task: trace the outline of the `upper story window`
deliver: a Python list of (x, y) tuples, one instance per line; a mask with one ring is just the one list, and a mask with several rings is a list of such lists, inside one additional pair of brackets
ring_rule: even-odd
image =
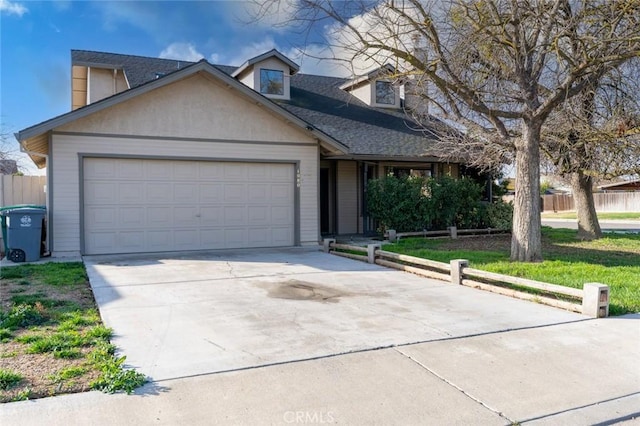
[(391, 82), (385, 81), (375, 81), (375, 103), (380, 104), (395, 105), (395, 93), (394, 88)]
[(284, 75), (283, 71), (277, 70), (264, 69), (260, 69), (260, 91), (262, 94), (277, 95), (284, 95)]

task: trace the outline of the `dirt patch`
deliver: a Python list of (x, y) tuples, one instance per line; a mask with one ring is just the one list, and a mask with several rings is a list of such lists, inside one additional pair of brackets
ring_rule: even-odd
[(338, 303), (341, 297), (347, 297), (353, 295), (350, 293), (314, 283), (295, 280), (287, 280), (289, 281), (278, 283), (271, 283), (268, 288), (268, 297), (281, 299), (296, 300), (306, 300), (320, 302)]

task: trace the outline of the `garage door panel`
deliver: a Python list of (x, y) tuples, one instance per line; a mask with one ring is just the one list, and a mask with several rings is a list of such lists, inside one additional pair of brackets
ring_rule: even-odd
[(223, 180), (224, 176), (224, 172), (222, 163), (206, 162), (207, 163), (202, 163), (198, 169), (200, 179), (208, 181), (219, 181)]
[(122, 252), (136, 252), (144, 249), (145, 234), (143, 231), (131, 230), (120, 230), (117, 234), (117, 243)]
[(146, 232), (146, 238), (150, 246), (159, 251), (165, 251), (172, 250), (172, 232), (165, 230), (152, 230)]
[(271, 223), (271, 210), (270, 206), (262, 205), (264, 206), (249, 206), (248, 212), (249, 224), (253, 226), (258, 225), (267, 225)]
[(129, 182), (120, 182), (118, 185), (118, 190), (117, 203), (122, 204), (138, 204), (145, 199), (146, 190), (144, 182), (138, 181), (131, 181)]
[(246, 206), (230, 206), (228, 207), (224, 207), (224, 224), (230, 226), (247, 226), (247, 210)]
[(146, 202), (147, 204), (168, 205), (173, 204), (173, 198), (174, 194), (172, 186), (162, 182), (146, 182), (141, 184), (143, 186), (143, 190), (138, 199), (138, 202)]
[(164, 208), (146, 208), (147, 226), (153, 228), (168, 228), (172, 226), (174, 222), (173, 219), (173, 215), (174, 215), (172, 207), (166, 207)]
[(271, 185), (267, 184), (259, 183), (251, 183), (248, 187), (248, 203), (253, 204), (259, 204), (267, 202), (271, 199)]
[(118, 184), (113, 182), (105, 182), (95, 181), (93, 182), (88, 182), (85, 186), (85, 201), (91, 205), (102, 204), (113, 204), (117, 203)]
[(184, 180), (193, 182), (198, 180), (199, 174), (198, 167), (193, 167), (193, 165), (186, 162), (176, 162), (173, 166), (173, 176), (176, 180), (180, 181)]
[(174, 183), (173, 186), (173, 201), (179, 203), (193, 203), (193, 200), (199, 199), (199, 190), (198, 186), (190, 183)]
[(141, 179), (144, 177), (144, 160), (131, 160), (124, 162), (118, 162), (118, 169), (117, 167), (118, 177), (120, 180)]
[(223, 207), (217, 206), (202, 206), (200, 209), (200, 218), (202, 226), (224, 226), (224, 212)]
[(275, 245), (285, 245), (289, 244), (288, 242), (293, 240), (293, 235), (292, 228), (288, 226), (281, 227), (271, 227), (271, 239)]
[(247, 228), (224, 228), (224, 236), (225, 246), (231, 248), (238, 248), (247, 247)]
[(94, 229), (98, 230), (109, 229), (113, 229), (112, 227), (116, 220), (116, 216), (118, 213), (118, 209), (111, 207), (97, 207), (95, 208), (90, 208), (85, 210), (85, 214), (87, 218), (89, 218), (94, 225)]
[(294, 245), (294, 192), (295, 184), (293, 164), (120, 159), (113, 158), (101, 159), (86, 158), (84, 162), (84, 253), (94, 254), (281, 246)]
[(222, 203), (224, 199), (223, 196), (224, 192), (224, 188), (222, 183), (200, 183), (199, 186), (199, 195), (201, 203)]
[(100, 232), (96, 231), (89, 234), (85, 237), (85, 245), (92, 248), (96, 253), (108, 253), (112, 251), (116, 245), (117, 237), (116, 239), (116, 234), (114, 231), (104, 232)]
[(123, 207), (119, 209), (117, 228), (120, 229), (140, 229), (145, 227), (146, 223), (146, 215), (145, 213), (146, 209), (142, 207)]
[(244, 163), (223, 163), (223, 179), (226, 181), (240, 180), (242, 181), (246, 180), (247, 169), (246, 171), (247, 165)]
[(110, 159), (91, 159), (92, 164), (90, 168), (84, 168), (84, 178), (87, 179), (111, 178), (117, 175), (116, 171), (117, 163)]
[(224, 230), (221, 228), (206, 228), (201, 230), (201, 242), (203, 246), (213, 249), (225, 248), (224, 234)]
[(223, 203), (238, 203), (245, 204), (247, 200), (247, 189), (245, 184), (229, 183), (224, 185), (224, 196)]

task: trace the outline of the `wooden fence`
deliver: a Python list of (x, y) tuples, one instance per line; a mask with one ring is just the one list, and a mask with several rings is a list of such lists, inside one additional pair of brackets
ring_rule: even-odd
[(348, 258), (377, 264), (431, 278), (450, 282), (457, 285), (463, 285), (516, 298), (533, 301), (597, 318), (609, 316), (609, 287), (599, 283), (585, 283), (582, 289), (573, 288), (479, 270), (468, 267), (468, 260), (458, 259), (446, 263), (385, 251), (377, 244), (371, 244), (366, 247), (341, 244), (337, 244), (334, 239), (326, 239), (323, 244), (325, 252)]
[[(604, 192), (594, 193), (594, 199), (596, 211), (601, 212), (640, 212), (640, 191), (629, 191), (625, 192)], [(575, 206), (572, 194), (553, 194), (553, 195), (543, 195), (543, 211), (570, 211), (575, 210)]]
[(26, 176), (0, 175), (0, 207), (22, 204), (27, 204), (46, 205), (46, 196), (45, 192), (46, 176)]

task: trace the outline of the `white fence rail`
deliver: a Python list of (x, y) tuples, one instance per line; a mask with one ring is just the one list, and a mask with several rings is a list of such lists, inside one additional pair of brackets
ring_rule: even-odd
[[(468, 261), (463, 259), (452, 260), (450, 264), (381, 250), (380, 245), (376, 244), (371, 244), (366, 247), (338, 244), (332, 239), (325, 239), (324, 244), (324, 252), (376, 264), (413, 273), (419, 275), (450, 282), (457, 285), (463, 285), (526, 300), (530, 300), (544, 304), (594, 317), (607, 317), (609, 313), (609, 287), (599, 283), (585, 283), (582, 289), (573, 288), (474, 269), (468, 266)], [(521, 291), (524, 289), (533, 290), (534, 292)]]

